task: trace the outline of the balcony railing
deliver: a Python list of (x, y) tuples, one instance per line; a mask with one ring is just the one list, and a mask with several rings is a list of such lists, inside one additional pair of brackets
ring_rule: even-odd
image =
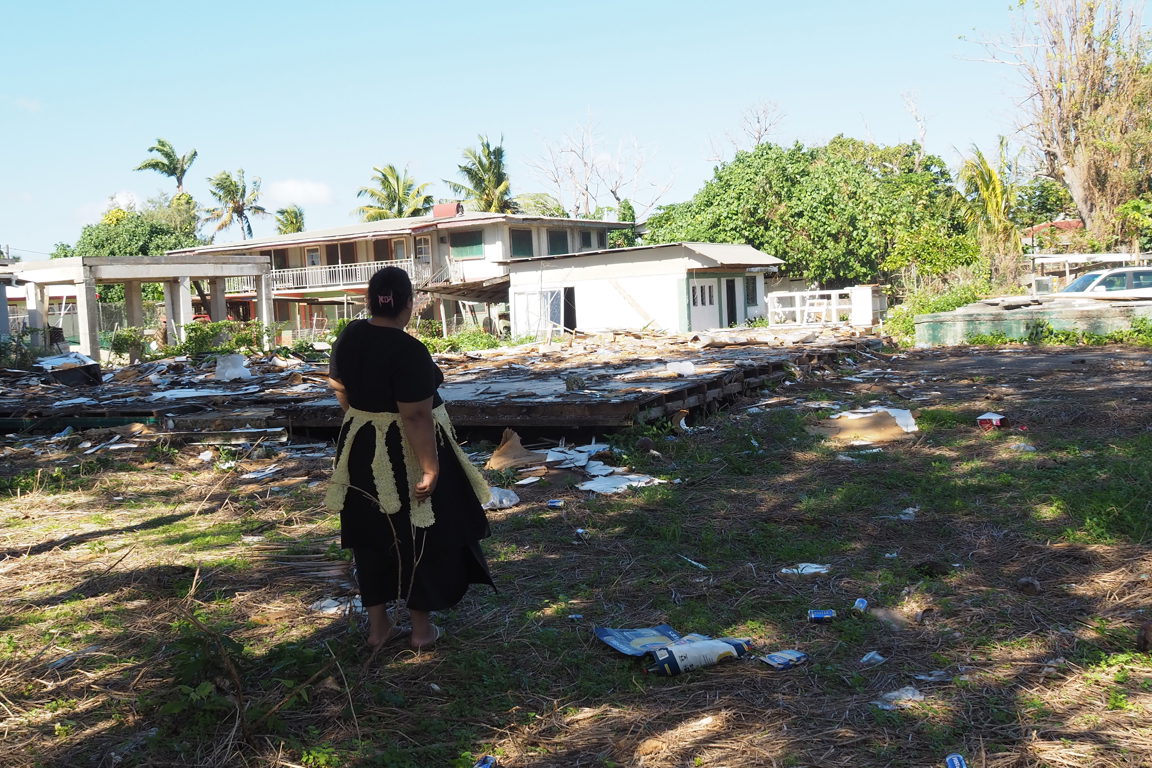
[[(406, 270), (415, 286), (427, 284), (431, 276), (430, 265), (412, 260), (391, 260), (386, 261), (363, 262), (284, 269), (274, 269), (269, 273), (272, 291), (316, 289), (334, 289), (352, 286), (366, 285), (372, 274), (384, 267), (393, 266)], [(228, 278), (225, 290), (229, 293), (250, 293), (255, 291), (255, 277)]]

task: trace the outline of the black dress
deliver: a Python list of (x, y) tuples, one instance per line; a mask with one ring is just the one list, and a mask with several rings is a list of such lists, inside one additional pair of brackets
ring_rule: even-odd
[[(337, 440), (337, 456), (342, 455), (346, 442), (352, 440), (348, 457), (349, 483), (340, 511), (342, 547), (354, 550), (363, 605), (372, 606), (403, 598), (411, 610), (442, 610), (460, 601), (470, 584), (493, 584), (478, 542), (489, 535), (488, 519), (446, 433), (436, 427), (440, 475), (431, 499), (435, 522), (424, 529), (410, 524), (410, 489), (398, 425), (389, 427), (385, 441), (400, 500), (399, 512), (385, 514), (377, 503), (372, 465), (376, 447), (376, 426), (362, 424), (352, 436), (346, 421)], [(443, 404), (436, 390), (444, 378), (424, 344), (401, 329), (374, 325), (363, 319), (349, 323), (332, 348), (329, 375), (343, 383), (350, 407), (361, 411), (399, 413), (397, 402), (417, 402), (433, 397), (433, 408)]]

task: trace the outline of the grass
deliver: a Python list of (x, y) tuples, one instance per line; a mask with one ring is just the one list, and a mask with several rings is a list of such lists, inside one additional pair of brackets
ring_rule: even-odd
[[(1152, 437), (1135, 425), (1074, 430), (1033, 417), (1029, 431), (984, 433), (973, 422), (983, 403), (938, 402), (919, 411), (920, 437), (848, 464), (804, 430), (817, 416), (790, 410), (716, 417), (700, 432), (682, 436), (663, 425), (638, 428), (611, 438), (622, 462), (670, 481), (620, 496), (587, 498), (570, 488), (524, 488), (520, 507), (491, 514), (494, 536), (483, 543), (501, 591), (476, 590), (438, 619), (449, 631), (441, 649), (419, 656), (395, 648), (366, 664), (358, 622), (311, 612), (308, 605), (346, 590), (349, 562), (334, 542), (335, 522), (319, 505), (322, 487), (256, 498), (237, 476), (198, 465), (187, 451), (153, 451), (144, 470), (108, 464), (72, 468), (51, 482), (24, 466), (5, 489), (5, 610), (0, 613), (1, 738), (16, 766), (86, 764), (116, 750), (131, 765), (471, 766), (479, 755), (495, 753), (508, 768), (561, 765), (928, 765), (951, 751), (986, 752), (989, 764), (1058, 762), (1071, 743), (1105, 767), (1152, 756), (1148, 735), (1139, 724), (1152, 692), (1152, 660), (1133, 651), (1135, 607), (1152, 598), (1147, 524)], [(685, 632), (751, 637), (759, 650), (801, 649), (813, 663), (786, 673), (744, 660), (670, 679), (651, 676), (592, 637), (592, 626), (643, 626), (666, 622)], [(869, 706), (878, 695), (910, 683), (921, 687), (925, 701), (891, 713)], [(849, 610), (857, 596), (903, 617), (909, 624), (896, 633), (879, 617)], [(800, 561), (829, 564), (828, 576), (790, 577), (779, 571)], [(817, 397), (852, 403), (833, 378), (820, 381)], [(1040, 579), (1042, 595), (1029, 598), (1013, 588), (1024, 574)], [(809, 608), (835, 608), (840, 616), (828, 625), (806, 622)], [(98, 649), (53, 670), (44, 664), (94, 646)], [(922, 684), (910, 675), (940, 669), (948, 681)], [(870, 649), (890, 658), (877, 668), (859, 664)], [(324, 461), (288, 470), (322, 478)], [(1033, 455), (1006, 448), (1022, 438), (1039, 447)], [(884, 519), (908, 507), (920, 508), (913, 521)], [(925, 575), (924, 561), (943, 562), (943, 574)], [(566, 500), (560, 511), (542, 506), (547, 497)], [(651, 439), (660, 457), (637, 445)]]

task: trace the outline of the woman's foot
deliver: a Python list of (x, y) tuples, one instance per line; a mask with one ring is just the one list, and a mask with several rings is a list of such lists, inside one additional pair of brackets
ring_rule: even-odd
[(368, 647), (372, 650), (378, 650), (396, 641), (409, 637), (412, 633), (411, 628), (393, 626), (378, 634), (375, 632), (371, 632), (367, 640)]
[(433, 648), (443, 635), (443, 631), (439, 626), (429, 623), (427, 628), (424, 632), (420, 632), (415, 629), (411, 632), (410, 646), (414, 651), (421, 652)]

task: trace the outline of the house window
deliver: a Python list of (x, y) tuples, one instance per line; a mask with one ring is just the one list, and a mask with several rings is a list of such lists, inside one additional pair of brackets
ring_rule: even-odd
[(757, 276), (746, 276), (744, 279), (745, 303), (746, 307), (754, 307), (759, 305), (759, 280)]
[(423, 262), (428, 262), (431, 257), (431, 238), (427, 236), (416, 237), (415, 244), (415, 255), (417, 259)]
[(714, 285), (710, 284), (697, 285), (692, 285), (692, 306), (697, 306), (706, 307), (715, 305), (715, 294)]
[(392, 247), (393, 259), (398, 260), (406, 260), (406, 242), (402, 239), (395, 239), (391, 241), (392, 243)]
[(557, 255), (569, 253), (568, 234), (566, 230), (547, 230), (548, 255)]
[(449, 235), (450, 252), (453, 259), (470, 259), (483, 257), (483, 241), (482, 230), (473, 230), (475, 231), (454, 232)]
[(691, 288), (691, 301), (693, 308), (699, 305), (698, 287), (694, 285)]
[(601, 249), (607, 248), (607, 231), (601, 230), (596, 232), (597, 247)]
[(319, 266), (321, 262), (320, 249), (316, 247), (306, 249), (306, 266), (311, 267)]
[(580, 244), (580, 250), (588, 250), (592, 248), (592, 232), (585, 230), (579, 232)]
[(513, 258), (530, 258), (535, 256), (534, 249), (533, 234), (532, 230), (516, 229), (510, 230), (511, 254)]
[(386, 261), (390, 259), (390, 255), (389, 240), (378, 239), (372, 241), (373, 261)]

